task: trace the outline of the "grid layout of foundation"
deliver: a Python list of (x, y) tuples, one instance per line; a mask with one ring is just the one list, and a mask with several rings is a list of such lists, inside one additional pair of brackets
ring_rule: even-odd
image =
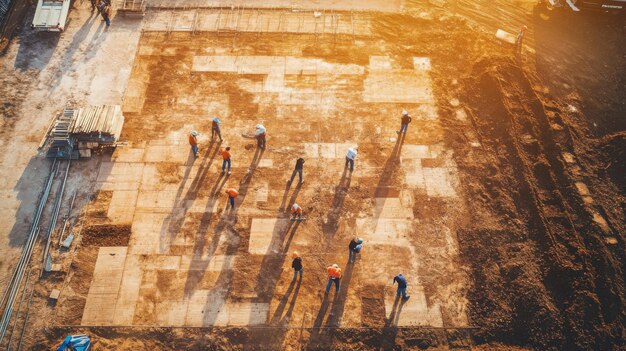
[[(457, 253), (453, 216), (431, 215), (429, 209), (458, 203), (456, 167), (449, 151), (443, 146), (429, 72), (432, 64), (428, 58), (414, 57), (412, 67), (402, 66), (382, 53), (371, 54), (368, 63), (332, 62), (323, 58), (280, 53), (256, 55), (246, 50), (229, 53), (219, 48), (190, 47), (188, 42), (169, 44), (144, 34), (125, 101), (128, 145), (118, 148), (110, 161), (101, 163), (96, 189), (112, 194), (107, 214), (111, 224), (131, 223), (132, 233), (128, 247), (101, 247), (82, 320), (82, 325), (235, 326), (277, 324), (301, 327), (332, 325), (351, 327), (380, 322), (401, 326), (461, 327), (466, 325), (462, 275), (454, 264)], [(218, 145), (210, 136), (210, 119), (220, 117), (225, 146), (232, 146), (233, 172), (229, 177), (222, 173)], [(324, 295), (326, 266), (337, 262), (344, 271), (339, 294)], [(410, 300), (397, 301), (391, 278), (401, 271), (409, 279)], [(249, 137), (256, 123), (264, 123), (268, 130), (268, 148), (260, 151)], [(364, 239), (364, 249), (355, 264), (347, 264), (348, 243), (355, 235)], [(305, 183), (286, 185), (297, 157), (305, 158)], [(292, 280), (291, 252), (298, 250), (305, 265), (303, 280)], [(186, 141), (190, 130), (199, 130), (200, 157), (194, 158)], [(414, 117), (406, 135), (397, 133), (401, 110), (406, 109)], [(359, 153), (353, 173), (345, 169), (345, 155), (349, 147), (358, 147)], [(306, 221), (290, 222), (288, 210), (295, 201), (304, 208)], [(228, 210), (224, 190), (230, 187), (240, 190), (236, 210)], [(381, 309), (369, 312), (365, 299)], [(330, 312), (321, 307), (332, 300)]]

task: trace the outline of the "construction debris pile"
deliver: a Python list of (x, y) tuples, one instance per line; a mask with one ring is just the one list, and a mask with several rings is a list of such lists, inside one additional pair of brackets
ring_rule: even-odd
[(52, 158), (66, 158), (76, 159), (80, 157), (90, 157), (93, 149), (115, 147), (120, 135), (124, 122), (124, 118), (120, 105), (102, 105), (76, 109), (69, 107), (56, 119), (41, 145), (50, 141), (46, 156)]

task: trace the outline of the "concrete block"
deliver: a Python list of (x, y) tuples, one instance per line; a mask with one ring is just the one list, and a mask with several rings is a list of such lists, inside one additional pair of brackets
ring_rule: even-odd
[(455, 197), (456, 193), (454, 188), (452, 184), (452, 177), (448, 168), (441, 168), (437, 167), (435, 168), (423, 168), (424, 176), (425, 186), (428, 196), (435, 197)]
[(92, 281), (83, 313), (81, 324), (89, 326), (106, 325), (113, 325), (115, 307), (122, 278), (128, 247), (101, 247), (99, 250)]
[(427, 57), (414, 57), (413, 60), (414, 69), (420, 71), (430, 71), (431, 69), (431, 63), (429, 58)]
[(392, 67), (392, 65), (391, 60), (389, 56), (370, 56), (369, 61), (369, 65), (368, 67), (369, 71), (390, 71)]
[(422, 287), (409, 284), (406, 294), (410, 295), (410, 299), (405, 301), (396, 298), (395, 293), (388, 293), (385, 297), (385, 307), (387, 318), (391, 320), (391, 325), (402, 327), (404, 326), (409, 327), (425, 326), (432, 327), (443, 327), (443, 323), (440, 306), (436, 304), (428, 306)]

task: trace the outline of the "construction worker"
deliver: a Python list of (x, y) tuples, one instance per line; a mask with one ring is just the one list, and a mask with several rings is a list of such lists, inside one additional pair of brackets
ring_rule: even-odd
[(211, 137), (212, 141), (215, 137), (216, 134), (219, 138), (219, 141), (222, 142), (223, 140), (221, 134), (221, 129), (220, 120), (216, 117), (215, 116), (212, 122), (212, 133)]
[(516, 48), (520, 50), (521, 50), (526, 31), (527, 31), (528, 27), (525, 25), (523, 25), (520, 30), (517, 36), (516, 41)]
[(256, 126), (255, 137), (257, 140), (257, 146), (261, 149), (265, 149), (266, 139), (266, 128), (261, 124), (257, 124)]
[(326, 270), (327, 270), (327, 274), (329, 279), (328, 282), (326, 289), (326, 293), (329, 293), (332, 284), (334, 283), (335, 285), (335, 293), (337, 294), (339, 291), (340, 284), (340, 280), (342, 276), (342, 272), (338, 265), (336, 264), (331, 265), (333, 266), (328, 266)]
[(294, 281), (299, 273), (300, 279), (302, 279), (303, 269), (302, 260), (298, 252), (294, 251), (292, 255), (292, 267), (294, 271), (293, 279)]
[(357, 156), (357, 152), (356, 148), (349, 148), (347, 153), (346, 156), (346, 160), (345, 167), (349, 167), (347, 166), (350, 165), (350, 172), (353, 172), (355, 160)]
[(397, 292), (397, 296), (398, 298), (401, 294), (404, 301), (410, 298), (411, 297), (406, 294), (407, 283), (406, 279), (403, 275), (399, 273), (398, 275), (394, 277), (392, 285), (396, 283), (397, 281), (398, 285)]
[(397, 132), (398, 134), (403, 133), (407, 134), (406, 133), (408, 126), (409, 123), (411, 123), (412, 119), (410, 115), (409, 115), (407, 111), (402, 111), (401, 123), (401, 127), (399, 131)]
[(189, 136), (189, 143), (191, 146), (192, 151), (197, 158), (199, 155), (199, 151), (198, 144), (197, 140), (198, 132), (194, 130), (191, 133)]
[(291, 210), (292, 214), (291, 220), (301, 219), (302, 217), (303, 210), (302, 209), (297, 203), (294, 203)]
[(238, 191), (233, 188), (229, 188), (225, 191), (228, 196), (229, 201), (232, 211), (235, 207), (235, 199), (238, 195)]
[(230, 175), (231, 173), (231, 160), (230, 147), (225, 147), (227, 148), (221, 148), (220, 150), (220, 154), (221, 154), (223, 158), (222, 169), (222, 174), (225, 173), (226, 169), (226, 165), (228, 165), (228, 173), (226, 174)]
[(288, 182), (291, 185), (297, 173), (299, 176), (299, 184), (301, 184), (304, 182), (303, 177), (303, 166), (304, 162), (305, 162), (303, 158), (298, 158), (296, 162), (296, 164), (294, 170), (290, 179)]
[(357, 254), (361, 251), (363, 242), (363, 239), (356, 237), (350, 241), (349, 246), (349, 262), (351, 263), (355, 261), (357, 257)]
[(101, 12), (101, 14), (106, 24), (106, 27), (109, 27), (111, 22), (110, 23), (111, 9), (111, 5), (106, 3), (106, 1), (103, 1), (103, 6)]

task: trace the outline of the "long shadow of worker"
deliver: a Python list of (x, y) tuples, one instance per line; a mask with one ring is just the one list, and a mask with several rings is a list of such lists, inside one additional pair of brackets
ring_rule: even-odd
[[(293, 311), (301, 284), (302, 278), (301, 276), (297, 278), (292, 280), (287, 290), (279, 302), (275, 311), (269, 323), (271, 325), (279, 325), (285, 327), (287, 327), (289, 323), (289, 320)], [(295, 290), (286, 314), (282, 315), (288, 303), (295, 286)]]
[[(183, 197), (183, 192), (187, 184), (192, 169), (194, 164), (195, 158), (192, 152), (190, 151), (182, 181), (177, 190), (174, 201), (174, 206), (172, 210), (161, 226), (160, 235), (161, 243), (160, 247), (162, 252), (167, 246), (178, 234), (182, 226), (189, 208), (186, 205), (186, 201), (195, 199), (198, 193), (200, 184), (203, 184), (209, 172), (210, 168), (219, 148), (219, 143), (215, 149), (213, 148), (214, 142), (210, 143), (204, 155), (201, 156), (201, 162), (199, 166), (198, 171), (191, 183), (187, 192)], [(170, 240), (165, 240), (166, 237)]]
[[(382, 173), (376, 188), (376, 193), (375, 197), (387, 198), (386, 194), (393, 183), (393, 180), (400, 168), (401, 153), (406, 135), (405, 133), (400, 133), (397, 139), (393, 149), (390, 155), (387, 159), (383, 167)], [(374, 218), (379, 219), (383, 206), (380, 206), (375, 209)]]
[(332, 239), (338, 230), (339, 224), (339, 220), (341, 216), (341, 211), (350, 186), (352, 173), (345, 167), (339, 183), (335, 189), (334, 197), (331, 206), (325, 222), (322, 227), (323, 231), (326, 235), (327, 239)]
[[(330, 345), (335, 335), (336, 330), (340, 325), (344, 310), (350, 284), (353, 272), (353, 264), (347, 262), (340, 283), (340, 288), (339, 293), (335, 295), (332, 301), (332, 307), (324, 325), (322, 328), (322, 324), (328, 307), (325, 303), (329, 294), (325, 294), (325, 296), (315, 321), (313, 329), (306, 349), (318, 349), (323, 345)], [(331, 286), (331, 293), (333, 289)]]
[(383, 331), (382, 350), (391, 350), (395, 346), (398, 330), (397, 326), (402, 309), (407, 300), (400, 299), (400, 296), (396, 296), (394, 303), (390, 312), (389, 318), (386, 319)]
[(279, 208), (279, 212), (286, 211), (288, 211), (291, 207), (297, 198), (298, 195), (302, 187), (302, 183), (297, 183), (299, 184), (295, 187), (294, 191), (288, 201), (287, 200), (289, 194), (290, 186), (291, 185), (287, 185), (284, 192), (282, 199), (281, 204)]
[(271, 300), (282, 271), (282, 268), (287, 256), (286, 252), (289, 250), (289, 246), (301, 222), (288, 220), (286, 222), (278, 223), (275, 225), (270, 244), (261, 264), (259, 276), (255, 288), (258, 296), (264, 298), (268, 303)]
[(213, 209), (219, 196), (227, 196), (220, 193), (229, 176), (221, 174), (218, 178), (210, 193), (210, 197), (204, 214), (200, 222), (194, 253), (191, 264), (194, 269), (188, 275), (185, 285), (185, 295), (190, 296), (195, 291), (218, 247), (222, 236), (226, 234), (226, 249), (224, 253), (229, 262), (225, 262), (218, 276), (216, 284), (208, 292), (203, 310), (202, 326), (210, 326), (214, 324), (222, 307), (226, 303), (233, 274), (232, 269), (232, 258), (236, 253), (239, 247), (239, 234), (234, 228), (237, 221), (237, 213), (248, 192), (251, 181), (263, 154), (263, 150), (256, 150), (247, 173), (241, 181), (235, 208), (223, 212), (216, 225), (207, 248), (205, 250), (206, 236), (210, 227)]

